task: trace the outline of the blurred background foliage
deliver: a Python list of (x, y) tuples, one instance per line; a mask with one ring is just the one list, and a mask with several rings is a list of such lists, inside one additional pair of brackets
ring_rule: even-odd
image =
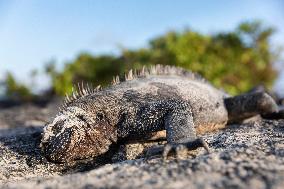
[(34, 94), (32, 94), (31, 90), (26, 86), (17, 81), (16, 80), (13, 75), (9, 72), (7, 72), (5, 76), (5, 78), (3, 82), (1, 82), (1, 84), (5, 90), (5, 93), (6, 97), (7, 97), (14, 100), (19, 100), (28, 101), (33, 99), (34, 98)]
[[(45, 71), (51, 79), (51, 90), (58, 95), (64, 95), (71, 92), (73, 86), (80, 82), (86, 82), (94, 86), (99, 85), (105, 86), (111, 83), (113, 76), (118, 75), (122, 76), (127, 70), (134, 69), (141, 69), (144, 65), (148, 66), (156, 64), (173, 65), (197, 72), (210, 81), (216, 86), (222, 88), (229, 93), (233, 95), (241, 93), (249, 90), (257, 85), (263, 85), (269, 89), (277, 76), (277, 72), (272, 65), (280, 59), (280, 50), (271, 46), (269, 38), (274, 34), (274, 29), (265, 25), (260, 21), (248, 21), (240, 24), (233, 31), (216, 33), (209, 35), (200, 33), (191, 29), (186, 29), (182, 31), (171, 31), (161, 36), (152, 39), (147, 47), (135, 50), (129, 49), (123, 49), (119, 56), (111, 55), (93, 55), (89, 53), (80, 53), (74, 60), (67, 62), (62, 70), (56, 70), (56, 62), (50, 61), (45, 67)], [(18, 94), (20, 96), (27, 96), (31, 95), (30, 90), (26, 87), (17, 83), (13, 78), (11, 74), (7, 74), (5, 83), (7, 96)]]

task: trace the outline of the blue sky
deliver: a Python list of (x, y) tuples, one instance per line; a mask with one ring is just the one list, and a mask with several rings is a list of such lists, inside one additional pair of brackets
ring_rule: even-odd
[[(61, 67), (65, 61), (73, 59), (80, 51), (88, 51), (94, 53), (119, 53), (119, 47), (139, 48), (146, 45), (148, 40), (171, 29), (182, 29), (185, 27), (190, 27), (198, 31), (205, 33), (214, 33), (214, 32), (231, 30), (239, 23), (244, 20), (255, 19), (262, 19), (268, 24), (275, 26), (278, 30), (272, 42), (276, 44), (284, 45), (284, 1), (278, 0), (221, 0), (217, 1), (207, 0), (192, 1), (186, 0), (145, 0), (141, 1), (125, 0), (116, 0), (92, 1), (84, 0), (80, 1), (60, 0), (50, 0), (46, 1), (40, 0), (0, 0), (0, 79), (6, 70), (10, 70), (21, 80), (27, 82), (29, 78), (28, 73), (35, 68), (39, 69), (43, 67), (44, 63), (55, 58)], [(46, 77), (40, 77), (41, 83), (38, 87), (45, 87), (48, 83)], [(283, 86), (284, 79), (279, 83), (277, 88)]]

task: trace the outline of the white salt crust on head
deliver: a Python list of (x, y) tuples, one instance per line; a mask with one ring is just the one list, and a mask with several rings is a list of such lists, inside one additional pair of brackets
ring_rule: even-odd
[[(64, 133), (66, 129), (73, 127), (79, 128), (78, 129), (79, 132), (80, 130), (80, 126), (82, 126), (86, 123), (79, 119), (78, 118), (77, 116), (80, 115), (84, 115), (85, 118), (87, 114), (87, 112), (81, 108), (73, 106), (70, 107), (68, 107), (57, 115), (53, 121), (44, 127), (44, 134), (42, 140), (44, 142), (48, 141), (49, 138), (54, 136), (56, 137)], [(58, 133), (54, 133), (53, 129), (54, 125), (55, 125), (60, 122), (64, 122)], [(92, 122), (92, 120), (88, 119), (88, 121)]]

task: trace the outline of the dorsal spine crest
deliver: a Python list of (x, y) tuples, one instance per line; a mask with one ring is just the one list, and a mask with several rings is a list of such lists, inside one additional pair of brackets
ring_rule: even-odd
[[(126, 81), (130, 81), (139, 78), (144, 78), (149, 76), (150, 75), (172, 75), (183, 76), (190, 79), (195, 80), (197, 80), (201, 82), (207, 83), (207, 81), (198, 74), (185, 70), (181, 68), (167, 65), (166, 66), (158, 64), (157, 65), (153, 65), (148, 68), (145, 66), (139, 71), (135, 70), (133, 71), (132, 69), (128, 71), (125, 75), (124, 80)], [(96, 88), (90, 87), (88, 83), (85, 86), (83, 82), (80, 82), (82, 83), (77, 85), (76, 90), (73, 87), (71, 96), (66, 94), (66, 97), (64, 101), (63, 107), (65, 107), (70, 103), (77, 99), (93, 94), (101, 90), (101, 86), (99, 84)], [(120, 78), (119, 76), (115, 76), (112, 81), (112, 85), (117, 85), (121, 83)]]

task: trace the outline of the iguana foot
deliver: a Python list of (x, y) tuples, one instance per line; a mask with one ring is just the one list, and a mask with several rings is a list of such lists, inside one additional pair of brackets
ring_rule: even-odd
[(167, 160), (168, 156), (172, 153), (173, 153), (179, 157), (179, 153), (180, 154), (186, 150), (194, 150), (200, 147), (204, 147), (208, 154), (210, 151), (208, 144), (202, 138), (198, 138), (194, 140), (189, 142), (181, 143), (177, 143), (173, 144), (169, 143), (165, 145), (161, 146), (153, 147), (148, 150), (146, 154), (146, 159), (147, 159), (152, 156), (158, 155), (162, 155), (164, 161)]

